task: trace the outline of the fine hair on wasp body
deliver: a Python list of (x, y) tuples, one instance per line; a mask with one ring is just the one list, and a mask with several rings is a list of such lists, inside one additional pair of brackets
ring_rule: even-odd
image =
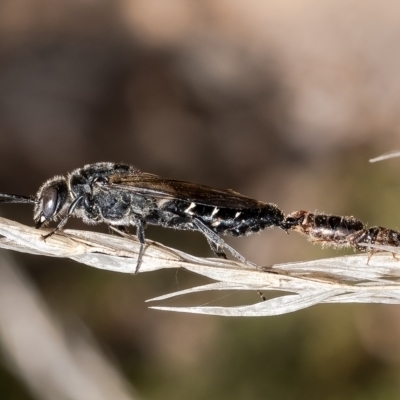
[(57, 176), (45, 182), (40, 188), (35, 197), (29, 197), (17, 195), (0, 194), (0, 203), (34, 203), (34, 220), (37, 228), (45, 226), (52, 221), (58, 221), (56, 227), (43, 238), (49, 237), (64, 227), (69, 217), (78, 217), (88, 224), (106, 223), (113, 230), (125, 236), (127, 227), (136, 226), (138, 240), (141, 242), (136, 269), (137, 273), (143, 255), (145, 240), (144, 232), (146, 225), (151, 224), (175, 229), (200, 231), (206, 238), (211, 248), (218, 257), (226, 258), (225, 249), (242, 262), (253, 265), (223, 240), (219, 235), (245, 236), (275, 226), (287, 229), (281, 226), (285, 215), (276, 205), (255, 200), (228, 189), (219, 189), (193, 183), (163, 178), (156, 175), (143, 172), (132, 166), (109, 162), (99, 162), (76, 169), (66, 176)]

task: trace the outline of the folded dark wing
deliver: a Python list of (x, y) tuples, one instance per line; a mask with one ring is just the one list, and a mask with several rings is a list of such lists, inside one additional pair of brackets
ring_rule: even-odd
[(199, 204), (208, 205), (223, 208), (227, 208), (246, 209), (257, 208), (265, 204), (242, 195), (230, 189), (219, 189), (207, 186), (183, 181), (166, 179), (149, 173), (137, 173), (135, 174), (117, 174), (109, 177), (109, 182), (101, 187), (105, 189), (116, 189), (135, 193), (136, 195), (153, 197), (163, 199), (178, 199)]

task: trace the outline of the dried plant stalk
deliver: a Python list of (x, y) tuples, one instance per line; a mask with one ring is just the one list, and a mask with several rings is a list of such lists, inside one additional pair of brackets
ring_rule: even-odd
[[(378, 253), (372, 256), (368, 262), (368, 255), (364, 254), (303, 262), (280, 264), (265, 268), (256, 268), (231, 260), (199, 258), (148, 240), (140, 272), (146, 272), (164, 268), (183, 268), (215, 280), (214, 283), (177, 292), (150, 300), (162, 300), (180, 295), (209, 290), (249, 290), (282, 292), (282, 296), (248, 306), (230, 307), (151, 307), (160, 310), (229, 316), (265, 316), (282, 314), (305, 308), (320, 303), (377, 303), (400, 304), (400, 262), (390, 253)], [(134, 237), (130, 239), (86, 231), (66, 230), (43, 241), (43, 230), (37, 230), (0, 217), (0, 247), (12, 250), (55, 257), (66, 257), (93, 267), (126, 273), (134, 273), (140, 244)], [(398, 253), (399, 249), (374, 246), (379, 249)]]

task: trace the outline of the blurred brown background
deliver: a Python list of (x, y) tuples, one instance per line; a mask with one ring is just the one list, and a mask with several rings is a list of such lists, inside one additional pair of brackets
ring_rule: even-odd
[[(400, 147), (400, 5), (392, 1), (283, 1), (86, 0), (0, 0), (0, 189), (6, 193), (33, 194), (46, 179), (95, 161), (123, 161), (155, 174), (236, 190), (251, 197), (278, 204), (285, 213), (300, 209), (356, 216), (368, 224), (400, 228), (398, 207), (400, 195), (399, 159), (371, 165), (367, 159)], [(81, 266), (72, 261), (11, 254), (35, 283), (48, 306), (68, 332), (84, 325), (132, 386), (146, 399), (311, 399), (398, 399), (400, 395), (400, 307), (371, 305), (324, 305), (280, 317), (253, 319), (232, 319), (165, 313), (148, 309), (143, 300), (201, 282), (199, 278), (181, 271), (125, 276)], [(312, 246), (303, 239), (274, 229), (251, 237), (227, 240), (240, 252), (255, 263), (268, 264), (325, 257), (344, 253)], [(146, 236), (200, 256), (212, 256), (204, 238), (195, 233), (149, 228)], [(0, 363), (0, 391), (2, 399), (37, 399), (6, 362)], [(32, 225), (32, 209), (23, 205), (3, 205), (1, 215)], [(258, 295), (231, 293), (222, 303), (255, 302)], [(210, 293), (190, 300), (199, 305), (211, 301)], [(78, 220), (67, 226), (86, 229)]]

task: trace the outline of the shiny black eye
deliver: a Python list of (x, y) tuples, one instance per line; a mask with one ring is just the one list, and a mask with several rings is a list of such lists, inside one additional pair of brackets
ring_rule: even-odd
[(44, 191), (42, 199), (42, 209), (43, 215), (46, 219), (51, 218), (54, 214), (56, 210), (57, 207), (58, 193), (57, 189), (54, 187), (49, 187)]

